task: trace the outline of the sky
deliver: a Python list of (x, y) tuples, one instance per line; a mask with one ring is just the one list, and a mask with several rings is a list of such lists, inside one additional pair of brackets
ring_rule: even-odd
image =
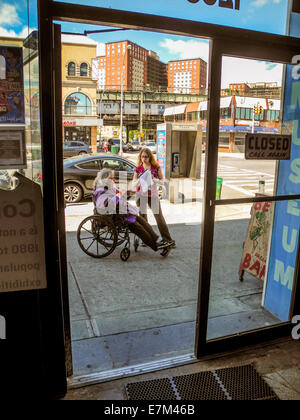
[[(64, 2), (104, 7), (109, 7), (124, 10), (197, 20), (204, 22), (213, 23), (273, 33), (285, 34), (288, 0), (240, 0), (240, 10), (235, 10), (218, 7), (219, 0), (212, 6), (208, 6), (204, 0), (200, 0), (196, 3), (191, 3), (187, 0), (153, 0), (149, 1), (141, 0), (64, 0)], [(145, 48), (155, 51), (163, 62), (180, 59), (191, 58), (201, 58), (208, 62), (209, 42), (198, 38), (193, 38), (141, 31), (123, 31), (89, 35), (98, 45), (98, 55), (102, 53), (104, 43), (116, 41), (129, 40), (138, 44)], [(228, 87), (229, 83), (276, 81), (281, 84), (282, 66), (271, 63), (259, 62), (255, 60), (243, 60), (231, 58), (223, 58), (222, 87)], [(13, 36), (26, 37), (32, 30), (37, 29), (36, 6), (36, 0), (0, 0), (0, 36)], [(82, 33), (87, 30), (107, 29), (103, 27), (58, 22), (62, 24), (62, 32)], [(27, 3), (31, 5), (27, 14)]]

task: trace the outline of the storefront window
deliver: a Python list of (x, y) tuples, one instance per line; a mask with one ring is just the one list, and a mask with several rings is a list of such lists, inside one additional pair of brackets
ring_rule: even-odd
[(64, 113), (68, 115), (91, 115), (92, 113), (92, 108), (90, 99), (84, 94), (80, 93), (74, 93), (70, 95), (69, 95), (67, 99), (65, 101), (65, 108)]
[(262, 0), (264, 1), (255, 0), (251, 1), (231, 0), (222, 1), (218, 0), (164, 0), (163, 2), (156, 0), (149, 2), (143, 2), (135, 0), (129, 0), (125, 2), (122, 0), (103, 0), (100, 2), (97, 0), (57, 0), (60, 2), (115, 9), (178, 18), (222, 25), (277, 34), (285, 34), (286, 30), (286, 24), (289, 0)]

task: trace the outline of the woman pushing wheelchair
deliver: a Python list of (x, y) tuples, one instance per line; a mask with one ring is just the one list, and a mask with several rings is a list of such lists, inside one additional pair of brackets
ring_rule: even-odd
[(109, 169), (102, 169), (98, 174), (94, 182), (94, 201), (98, 215), (116, 215), (115, 220), (121, 220), (127, 224), (129, 231), (133, 233), (137, 236), (154, 251), (162, 250), (166, 250), (170, 248), (170, 244), (159, 236), (155, 232), (146, 220), (139, 215), (139, 210), (122, 197), (121, 192), (117, 189), (114, 178), (114, 171)]

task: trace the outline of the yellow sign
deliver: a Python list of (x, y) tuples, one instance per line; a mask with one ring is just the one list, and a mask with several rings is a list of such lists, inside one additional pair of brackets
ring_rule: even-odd
[(144, 133), (142, 131), (140, 134), (140, 137), (144, 137)]

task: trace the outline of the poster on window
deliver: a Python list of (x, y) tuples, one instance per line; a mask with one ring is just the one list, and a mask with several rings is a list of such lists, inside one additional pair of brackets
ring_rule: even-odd
[(260, 280), (264, 281), (266, 273), (266, 266), (269, 242), (272, 224), (274, 208), (274, 202), (258, 202), (253, 204), (251, 211), (251, 215), (243, 248), (243, 252), (239, 272), (240, 277), (245, 272), (249, 273)]
[(162, 173), (163, 177), (165, 177), (166, 165), (166, 129), (165, 125), (158, 125), (157, 128), (157, 161), (160, 166)]
[(6, 128), (0, 126), (0, 169), (23, 169), (27, 167), (26, 158), (25, 132), (25, 128), (22, 127), (17, 129), (17, 128), (6, 127)]
[(23, 60), (22, 48), (18, 47), (0, 46), (0, 124), (25, 124), (24, 101)]

